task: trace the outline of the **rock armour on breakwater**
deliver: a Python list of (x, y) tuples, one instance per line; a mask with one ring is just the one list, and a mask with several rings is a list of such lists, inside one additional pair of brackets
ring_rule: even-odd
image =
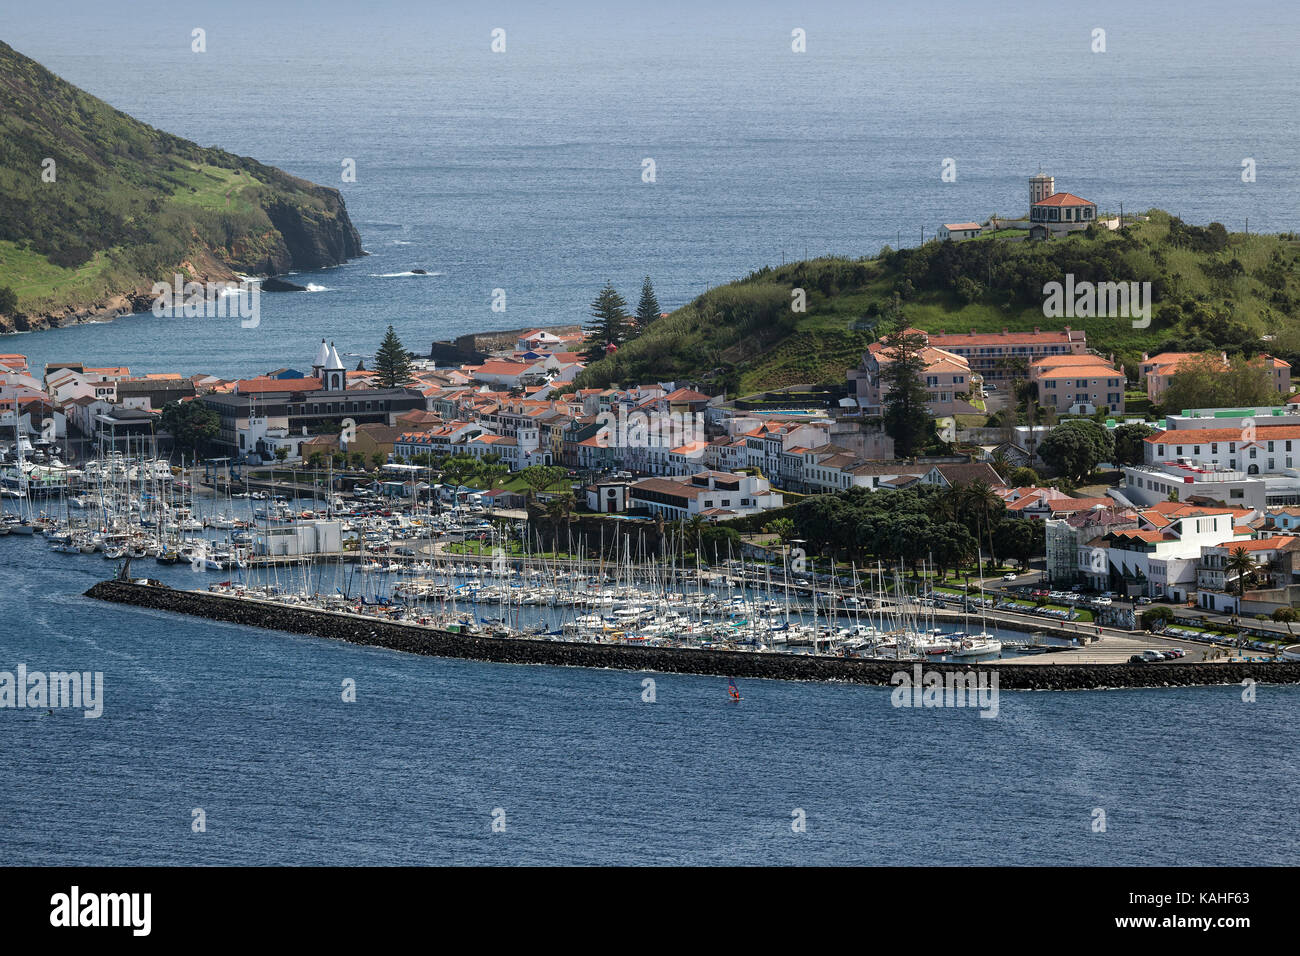
[[(191, 615), (219, 621), (425, 655), (503, 663), (590, 667), (749, 678), (830, 681), (888, 685), (894, 672), (911, 669), (913, 664), (787, 654), (720, 651), (464, 636), (424, 627), (392, 623), (362, 616), (114, 580), (97, 583), (85, 593), (89, 597), (126, 605)], [(925, 671), (997, 670), (1000, 689), (1061, 690), (1237, 684), (1249, 677), (1263, 683), (1300, 683), (1300, 661), (1265, 664), (1217, 664), (1096, 665), (924, 664)]]

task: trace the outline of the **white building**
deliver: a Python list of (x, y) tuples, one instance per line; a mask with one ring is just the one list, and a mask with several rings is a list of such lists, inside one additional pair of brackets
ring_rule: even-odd
[(772, 491), (767, 479), (750, 475), (704, 471), (682, 478), (649, 478), (633, 483), (630, 488), (628, 508), (643, 509), (669, 520), (678, 520), (700, 515), (711, 520), (741, 516), (780, 507), (783, 503), (782, 494)]
[(306, 521), (283, 527), (269, 527), (257, 532), (254, 546), (256, 554), (272, 556), (339, 553), (342, 549), (342, 527), (339, 521)]
[(1238, 527), (1233, 509), (1198, 509), (1177, 511), (1160, 527), (1112, 530), (1079, 547), (1077, 558), (1079, 577), (1097, 591), (1113, 589), (1131, 596), (1163, 597), (1178, 602), (1187, 600), (1197, 589), (1197, 576), (1203, 548), (1250, 538), (1250, 529)]
[(939, 240), (959, 240), (973, 238), (981, 233), (981, 226), (974, 222), (962, 222), (960, 223), (946, 223), (941, 225), (938, 231)]

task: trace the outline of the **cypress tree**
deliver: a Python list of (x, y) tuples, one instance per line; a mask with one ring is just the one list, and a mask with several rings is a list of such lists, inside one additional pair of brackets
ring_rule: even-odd
[(639, 303), (636, 312), (637, 325), (639, 330), (643, 330), (652, 322), (660, 317), (661, 310), (649, 276), (646, 276), (644, 280)]
[(412, 381), (413, 368), (410, 356), (396, 335), (393, 326), (389, 325), (385, 336), (376, 354), (374, 365), (380, 384), (384, 387), (397, 387), (405, 385)]
[(626, 340), (628, 318), (627, 303), (608, 281), (591, 305), (591, 316), (596, 320), (596, 324), (590, 331), (584, 345), (584, 356), (588, 362), (593, 362), (605, 357), (608, 344), (620, 345)]

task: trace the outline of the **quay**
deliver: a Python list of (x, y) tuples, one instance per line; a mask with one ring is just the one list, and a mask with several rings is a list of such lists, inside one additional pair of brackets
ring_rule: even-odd
[[(87, 597), (123, 605), (194, 616), (252, 627), (313, 636), (422, 655), (503, 663), (572, 666), (730, 677), (843, 682), (888, 686), (894, 673), (912, 669), (914, 662), (815, 655), (687, 648), (631, 646), (612, 643), (470, 636), (413, 624), (391, 622), (378, 617), (204, 591), (180, 590), (140, 579), (99, 581), (86, 592)], [(1001, 689), (1062, 690), (1233, 685), (1249, 679), (1268, 684), (1300, 684), (1300, 661), (1275, 662), (1167, 663), (1156, 665), (1103, 664), (923, 663), (924, 669), (941, 673), (997, 670)]]

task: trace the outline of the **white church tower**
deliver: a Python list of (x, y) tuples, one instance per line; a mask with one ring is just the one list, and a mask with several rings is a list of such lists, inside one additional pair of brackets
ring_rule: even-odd
[(324, 371), (329, 359), (329, 349), (324, 338), (322, 339), (312, 366), (312, 372), (311, 377), (319, 380), (324, 381)]
[(328, 352), (323, 371), (323, 389), (332, 392), (346, 390), (346, 371), (339, 355), (332, 341), (328, 348)]

